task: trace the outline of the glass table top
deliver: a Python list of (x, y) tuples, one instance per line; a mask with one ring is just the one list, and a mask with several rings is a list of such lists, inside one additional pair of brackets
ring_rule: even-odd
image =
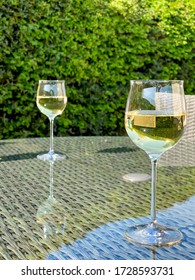
[[(183, 234), (182, 242), (172, 247), (156, 248), (148, 248), (132, 244), (125, 239), (124, 232), (127, 227), (139, 223), (144, 223), (150, 221), (150, 179), (138, 182), (128, 182), (123, 179), (125, 174), (134, 173), (142, 173), (150, 175), (151, 168), (149, 159), (145, 153), (132, 144), (128, 137), (60, 137), (54, 139), (54, 147), (56, 151), (67, 154), (68, 158), (53, 164), (38, 160), (35, 156), (48, 150), (49, 138), (16, 139), (0, 141), (0, 238), (0, 259), (90, 259), (94, 260), (103, 259), (194, 259), (195, 255), (195, 165), (194, 142), (181, 141), (169, 152), (165, 153), (159, 162), (158, 171), (157, 196), (157, 219), (160, 223), (178, 228)], [(53, 202), (48, 198), (51, 193), (51, 176), (52, 178), (52, 191), (54, 198)]]

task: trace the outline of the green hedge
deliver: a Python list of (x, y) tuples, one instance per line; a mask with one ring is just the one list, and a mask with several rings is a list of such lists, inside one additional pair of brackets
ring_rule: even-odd
[(0, 124), (0, 138), (47, 136), (49, 131), (47, 118), (37, 110), (35, 101), (38, 79), (65, 79), (68, 99), (68, 104), (62, 116), (58, 117), (55, 123), (55, 134), (60, 136), (73, 135), (119, 135), (124, 134), (124, 114), (130, 79), (185, 79), (185, 90), (187, 94), (194, 94), (195, 34), (195, 9), (194, 0), (103, 0), (51, 0), (47, 1), (39, 0), (2, 0), (0, 6), (0, 101), (1, 105)]

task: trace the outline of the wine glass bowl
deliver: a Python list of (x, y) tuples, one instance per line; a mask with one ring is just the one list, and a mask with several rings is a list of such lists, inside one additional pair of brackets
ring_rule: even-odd
[(151, 161), (152, 167), (152, 177), (151, 212), (152, 222), (144, 225), (136, 225), (127, 229), (125, 235), (127, 239), (135, 243), (151, 246), (163, 246), (176, 244), (181, 241), (182, 235), (179, 231), (171, 227), (163, 226), (157, 224), (156, 215), (156, 190), (157, 162), (158, 158), (166, 151), (171, 148), (179, 141), (183, 134), (186, 124), (186, 113), (185, 100), (183, 86), (183, 81), (177, 80), (133, 80), (131, 83), (130, 91), (128, 96), (125, 115), (125, 127), (128, 135), (135, 145), (144, 150), (148, 155)]
[(40, 80), (38, 86), (36, 102), (38, 107), (40, 111), (48, 117), (50, 121), (50, 149), (48, 153), (42, 155), (38, 155), (37, 157), (42, 160), (60, 160), (66, 158), (66, 156), (64, 155), (58, 154), (54, 152), (53, 145), (53, 123), (56, 116), (61, 115), (65, 108), (67, 103), (67, 98), (65, 88), (65, 82), (62, 80)]

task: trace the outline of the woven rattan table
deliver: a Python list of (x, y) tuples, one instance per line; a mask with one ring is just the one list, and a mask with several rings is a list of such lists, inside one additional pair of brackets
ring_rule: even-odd
[(56, 151), (67, 154), (68, 158), (53, 164), (53, 192), (56, 200), (55, 213), (48, 213), (47, 225), (36, 220), (38, 211), (49, 195), (51, 164), (37, 159), (36, 155), (48, 150), (49, 142), (48, 138), (5, 140), (0, 140), (0, 259), (94, 259), (195, 259), (195, 143), (191, 141), (182, 141), (163, 156), (159, 163), (158, 176), (157, 206), (158, 210), (157, 216), (160, 223), (177, 227), (183, 234), (183, 241), (179, 244), (172, 247), (158, 248), (154, 250), (129, 243), (124, 237), (124, 229), (136, 223), (150, 221), (150, 181), (133, 183), (124, 181), (123, 176), (128, 173), (151, 173), (150, 161), (145, 153), (132, 144), (128, 137), (60, 137), (54, 139), (54, 146)]

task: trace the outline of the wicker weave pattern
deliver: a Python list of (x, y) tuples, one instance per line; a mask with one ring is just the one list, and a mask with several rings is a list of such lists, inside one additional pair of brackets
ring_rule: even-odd
[(186, 128), (184, 134), (182, 138), (177, 145), (170, 150), (166, 152), (161, 157), (159, 161), (160, 165), (166, 166), (170, 165), (171, 166), (195, 166), (195, 144), (194, 146), (195, 138), (195, 96), (193, 95), (186, 95), (187, 118), (187, 123)]
[[(41, 225), (37, 223), (36, 217), (38, 209), (47, 198), (49, 194), (49, 175), (50, 167), (48, 163), (36, 159), (37, 154), (47, 151), (50, 139), (29, 139), (0, 141), (1, 160), (0, 179), (0, 259), (112, 259), (143, 259), (152, 257), (150, 250), (131, 245), (124, 239), (123, 234), (126, 227), (140, 219), (144, 220), (149, 218), (150, 210), (150, 181), (134, 184), (123, 181), (123, 175), (130, 172), (150, 173), (150, 162), (146, 154), (132, 144), (128, 137), (68, 137), (66, 138), (55, 138), (54, 146), (56, 151), (68, 154), (68, 159), (54, 164), (54, 196), (58, 201), (56, 212), (53, 217), (49, 216), (48, 219), (52, 218), (55, 226), (55, 221), (59, 223), (61, 216), (66, 217), (65, 232), (46, 236)], [(176, 166), (168, 167), (164, 166), (159, 168), (157, 203), (160, 219), (183, 230), (185, 242), (171, 249), (161, 248), (156, 254), (159, 259), (173, 258), (190, 259), (195, 257), (194, 227), (193, 200), (187, 200), (195, 194), (194, 182), (195, 172), (194, 167)], [(172, 212), (170, 207), (174, 207), (174, 205), (178, 205), (177, 209)], [(185, 208), (189, 216), (183, 215)]]
[(184, 138), (189, 140), (192, 139), (192, 141), (195, 137), (195, 96), (193, 95), (186, 95), (185, 97), (186, 101), (187, 113), (187, 127), (184, 136)]

